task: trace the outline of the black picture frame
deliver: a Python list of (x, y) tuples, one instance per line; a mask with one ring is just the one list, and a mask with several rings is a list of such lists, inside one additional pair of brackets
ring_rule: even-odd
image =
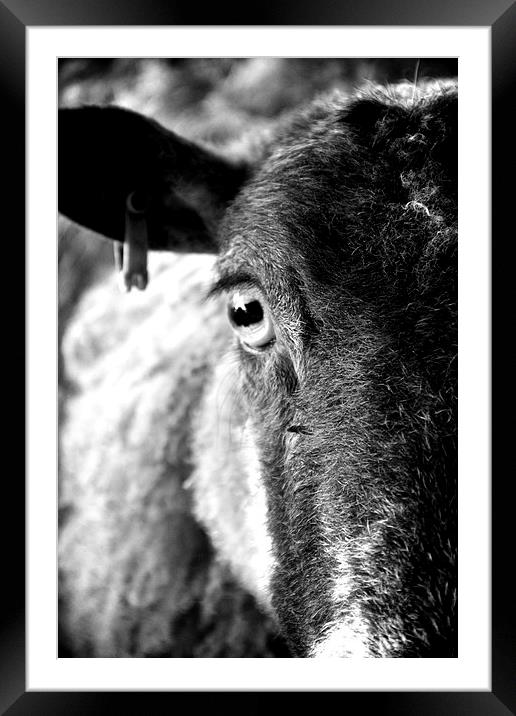
[[(168, 0), (127, 0), (111, 3), (92, 0), (0, 0), (0, 83), (4, 108), (2, 115), (2, 138), (12, 153), (2, 172), (7, 181), (7, 217), (13, 220), (9, 250), (9, 274), (25, 262), (25, 56), (26, 28), (33, 26), (124, 25), (334, 25), (490, 26), (492, 42), (492, 315), (493, 349), (501, 342), (502, 307), (509, 305), (510, 278), (505, 274), (512, 262), (500, 258), (506, 243), (514, 234), (514, 222), (509, 222), (509, 212), (514, 204), (512, 173), (513, 168), (514, 126), (511, 89), (516, 88), (516, 4), (503, 0), (482, 3), (469, 0), (429, 0), (407, 3), (402, 0), (354, 0), (345, 4), (324, 0), (314, 3), (291, 1), (226, 9), (215, 3), (203, 10)], [(514, 598), (510, 580), (514, 551), (513, 504), (509, 495), (512, 479), (502, 448), (511, 445), (511, 419), (498, 420), (492, 435), (492, 691), (448, 692), (341, 692), (342, 706), (352, 714), (359, 709), (403, 715), (435, 714), (502, 715), (516, 712), (516, 640)], [(15, 468), (4, 482), (4, 508), (11, 520), (3, 520), (4, 602), (0, 624), (0, 710), (12, 716), (27, 714), (80, 714), (122, 710), (121, 699), (129, 697), (132, 708), (153, 714), (169, 708), (177, 693), (26, 692), (25, 682), (25, 481)], [(510, 351), (498, 350), (492, 362), (492, 408), (502, 416), (513, 403), (504, 370)], [(9, 351), (19, 371), (23, 363), (17, 347), (25, 344), (21, 320), (8, 310)], [(209, 698), (211, 709), (219, 695), (196, 692), (197, 705)], [(259, 709), (268, 695), (260, 692), (255, 703)], [(22, 422), (14, 412), (8, 414), (12, 426)], [(9, 301), (19, 293), (18, 280)], [(23, 406), (18, 389), (16, 401)], [(23, 293), (17, 305), (24, 305)]]

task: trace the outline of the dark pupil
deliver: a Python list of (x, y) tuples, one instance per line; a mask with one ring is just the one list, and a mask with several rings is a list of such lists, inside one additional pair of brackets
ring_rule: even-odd
[(254, 300), (245, 304), (245, 309), (240, 308), (230, 307), (230, 318), (235, 325), (241, 327), (246, 327), (253, 324), (258, 323), (263, 320), (263, 310), (259, 301)]

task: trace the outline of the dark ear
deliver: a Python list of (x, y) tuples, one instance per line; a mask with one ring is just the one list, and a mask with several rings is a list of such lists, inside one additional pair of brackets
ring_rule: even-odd
[(349, 106), (344, 119), (363, 145), (394, 157), (402, 164), (417, 164), (430, 159), (441, 166), (446, 173), (453, 177), (457, 177), (457, 91), (453, 83), (439, 87), (434, 87), (431, 82), (428, 88), (423, 87), (414, 94), (414, 89), (409, 85), (400, 87), (398, 95), (376, 94), (356, 100)]
[(399, 130), (400, 124), (405, 125), (408, 114), (407, 108), (394, 104), (388, 104), (385, 100), (372, 96), (354, 100), (349, 106), (345, 115), (345, 121), (364, 145), (369, 146), (379, 145), (388, 138), (394, 128)]
[(170, 132), (156, 122), (134, 112), (114, 107), (85, 107), (59, 110), (58, 131), (58, 197), (59, 211), (74, 221), (118, 242), (127, 241), (128, 232), (136, 237), (136, 243), (144, 241), (149, 249), (191, 252), (216, 252), (215, 231), (228, 203), (237, 193), (246, 176), (246, 167), (232, 163)]

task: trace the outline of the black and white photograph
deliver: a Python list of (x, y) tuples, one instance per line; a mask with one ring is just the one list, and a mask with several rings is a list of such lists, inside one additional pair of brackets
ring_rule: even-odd
[(58, 65), (59, 400), (58, 563), (59, 657), (326, 658), (458, 658), (457, 623), (461, 603), (457, 591), (457, 311), (458, 63), (456, 57), (287, 58), (288, 57), (60, 58)]
[[(511, 400), (499, 350), (492, 370), (491, 334), (500, 328), (512, 284), (501, 254), (511, 235), (511, 163), (516, 5), (507, 0), (484, 5), (452, 3), (296, 3), (206, 11), (162, 0), (123, 0), (115, 4), (76, 0), (0, 0), (0, 80), (4, 102), (4, 237), (10, 242), (9, 268), (25, 266), (25, 304), (6, 288), (8, 320), (25, 327), (25, 480), (5, 479), (4, 608), (0, 625), (0, 712), (9, 716), (136, 711), (164, 714), (192, 693), (198, 702), (261, 692), (337, 692), (343, 709), (409, 716), (507, 716), (516, 708), (510, 480), (491, 450), (512, 444), (510, 419), (491, 427), (492, 403)], [(9, 323), (4, 330), (5, 353), (21, 366), (19, 337)], [(8, 429), (16, 425), (16, 401), (4, 400)], [(9, 371), (6, 388), (19, 384)]]

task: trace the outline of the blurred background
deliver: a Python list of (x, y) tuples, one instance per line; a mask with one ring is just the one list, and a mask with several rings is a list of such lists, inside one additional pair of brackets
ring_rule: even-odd
[[(114, 104), (137, 111), (152, 117), (183, 136), (220, 145), (235, 141), (245, 133), (266, 127), (282, 113), (290, 111), (321, 93), (337, 88), (349, 94), (365, 82), (384, 83), (414, 81), (417, 58), (374, 59), (362, 58), (290, 58), (257, 57), (253, 58), (108, 58), (96, 59), (86, 58), (60, 59), (58, 67), (58, 85), (59, 107), (70, 107), (88, 104)], [(114, 270), (111, 242), (71, 223), (60, 215), (58, 224), (59, 298), (59, 346), (69, 320), (84, 290)], [(457, 74), (457, 60), (448, 58), (424, 58), (419, 61), (418, 80), (455, 78)], [(59, 374), (60, 398), (64, 397), (69, 388), (59, 350)]]

